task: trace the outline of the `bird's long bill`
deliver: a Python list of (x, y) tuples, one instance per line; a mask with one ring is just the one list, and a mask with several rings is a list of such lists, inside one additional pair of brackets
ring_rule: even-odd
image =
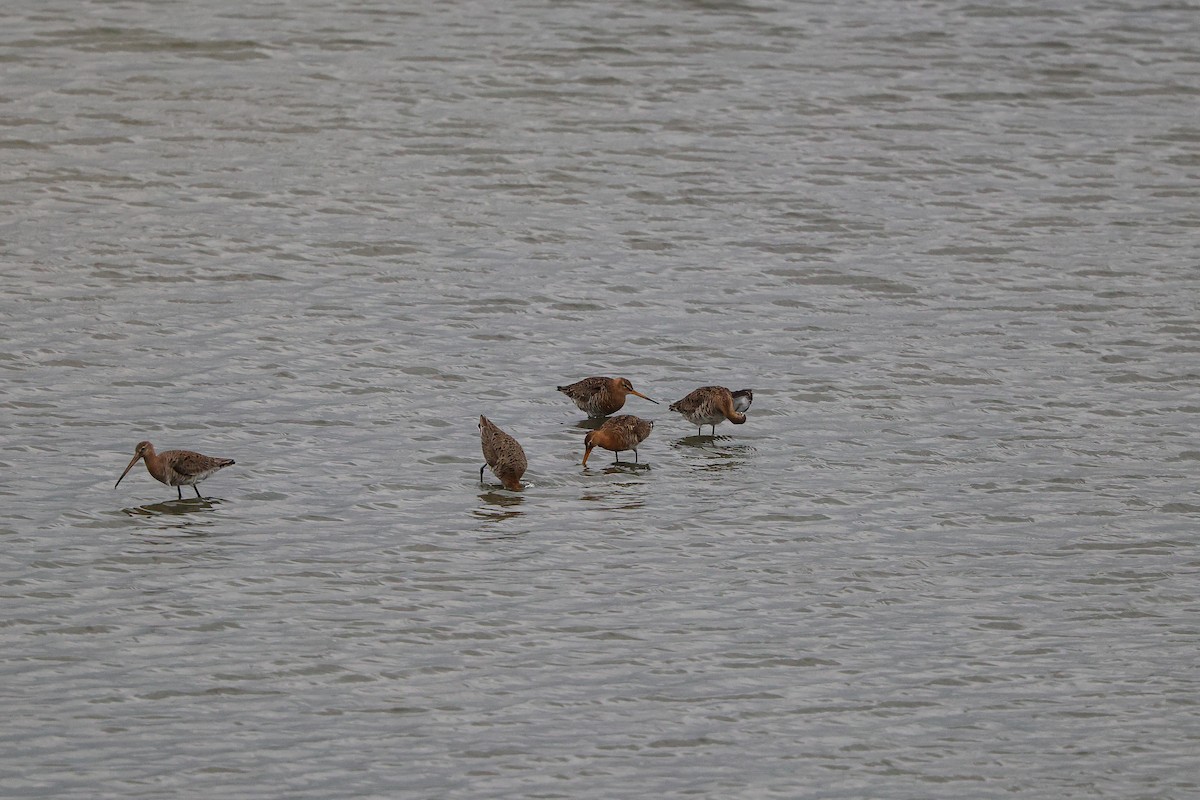
[(582, 466), (586, 466), (587, 461), (593, 448), (594, 447), (586, 447), (585, 452), (582, 463)]
[(658, 401), (655, 401), (647, 396), (635, 390), (631, 390), (629, 393), (633, 394), (643, 399), (645, 399), (653, 403), (658, 404)]
[(114, 485), (115, 490), (121, 481), (142, 457), (140, 453), (133, 457), (133, 458), (129, 463), (120, 477)]

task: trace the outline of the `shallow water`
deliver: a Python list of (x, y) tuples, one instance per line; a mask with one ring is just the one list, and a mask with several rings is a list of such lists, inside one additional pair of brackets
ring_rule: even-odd
[[(18, 3), (0, 31), (0, 204), (0, 371), (0, 567), (3, 796), (44, 797), (1183, 797), (1197, 792), (1198, 700), (1198, 302), (1197, 21), (1187, 7), (1105, 3), (997, 7), (970, 3), (346, 4), (51, 3)], [(656, 420), (634, 468), (597, 451), (582, 470), (583, 417), (553, 387), (590, 375), (624, 375), (661, 405), (630, 397), (623, 411)], [(183, 502), (139, 468), (112, 487), (140, 439), (238, 460)], [(665, 407), (697, 385), (755, 389), (749, 422), (704, 436)], [(520, 439), (531, 463), (522, 494), (479, 483), (479, 413)]]

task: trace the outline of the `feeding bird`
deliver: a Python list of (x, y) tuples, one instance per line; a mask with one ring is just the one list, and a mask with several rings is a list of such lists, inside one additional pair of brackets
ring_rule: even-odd
[(584, 439), (585, 449), (582, 465), (586, 466), (588, 458), (594, 447), (600, 447), (612, 451), (616, 454), (616, 463), (619, 463), (619, 453), (624, 450), (632, 450), (635, 455), (635, 463), (637, 463), (637, 446), (648, 437), (654, 425), (653, 421), (648, 421), (632, 415), (620, 415), (607, 420), (597, 429), (586, 434)]
[(190, 450), (169, 450), (158, 454), (150, 441), (142, 441), (136, 445), (135, 454), (114, 486), (114, 490), (139, 460), (143, 460), (149, 473), (160, 482), (177, 488), (178, 499), (182, 499), (182, 485), (191, 485), (196, 492), (197, 498), (201, 496), (196, 484), (223, 468), (234, 465), (235, 460), (210, 457)]
[[(523, 489), (520, 479), (527, 467), (527, 459), (522, 447), (512, 436), (502, 430), (483, 415), (479, 417), (479, 426), (482, 450), (486, 463), (485, 467), (490, 467), (506, 488), (513, 491), (519, 491)], [(483, 473), (485, 466), (480, 467), (480, 481), (483, 482)]]

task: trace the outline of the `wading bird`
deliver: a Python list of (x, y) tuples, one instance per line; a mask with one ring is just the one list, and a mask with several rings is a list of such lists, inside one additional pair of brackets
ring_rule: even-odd
[(619, 453), (624, 450), (632, 450), (635, 455), (635, 463), (637, 463), (637, 449), (639, 444), (649, 436), (655, 423), (632, 415), (620, 415), (607, 420), (597, 429), (586, 434), (584, 439), (585, 449), (582, 465), (586, 467), (587, 461), (593, 448), (599, 447), (612, 451), (616, 454), (616, 463), (619, 463)]
[(627, 378), (599, 377), (589, 377), (569, 385), (556, 387), (558, 391), (568, 396), (582, 411), (593, 417), (603, 417), (614, 413), (622, 408), (625, 402), (627, 395), (631, 394), (657, 404), (654, 400), (635, 390)]
[(134, 456), (114, 486), (114, 490), (139, 460), (143, 459), (148, 472), (161, 483), (177, 488), (178, 499), (182, 499), (182, 485), (191, 485), (196, 492), (197, 498), (201, 496), (196, 484), (221, 469), (235, 464), (235, 460), (210, 457), (188, 450), (169, 450), (158, 454), (150, 441), (142, 441), (136, 445)]
[[(522, 447), (513, 437), (502, 430), (484, 416), (479, 417), (479, 427), (482, 451), (486, 462), (486, 467), (490, 467), (506, 488), (513, 491), (519, 491), (523, 489), (520, 479), (527, 467), (527, 459)], [(480, 467), (480, 481), (483, 482), (483, 473), (485, 466)]]
[(727, 420), (735, 424), (743, 424), (747, 418), (744, 412), (748, 410), (753, 400), (753, 391), (748, 389), (733, 391), (721, 386), (704, 386), (693, 391), (683, 398), (669, 406), (669, 410), (677, 412), (693, 424), (698, 425), (698, 436), (705, 424), (712, 425), (712, 433), (715, 437), (715, 425)]

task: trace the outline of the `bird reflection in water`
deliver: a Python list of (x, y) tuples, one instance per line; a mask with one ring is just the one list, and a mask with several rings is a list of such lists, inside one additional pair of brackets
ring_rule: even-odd
[(492, 490), (479, 493), (481, 505), (472, 512), (475, 517), (489, 526), (508, 521), (517, 519), (523, 516), (525, 512), (520, 508), (525, 501), (525, 496), (496, 490)]
[(190, 498), (181, 500), (161, 502), (123, 509), (124, 513), (132, 517), (140, 517), (183, 516), (210, 511), (222, 503), (219, 499), (205, 498)]

